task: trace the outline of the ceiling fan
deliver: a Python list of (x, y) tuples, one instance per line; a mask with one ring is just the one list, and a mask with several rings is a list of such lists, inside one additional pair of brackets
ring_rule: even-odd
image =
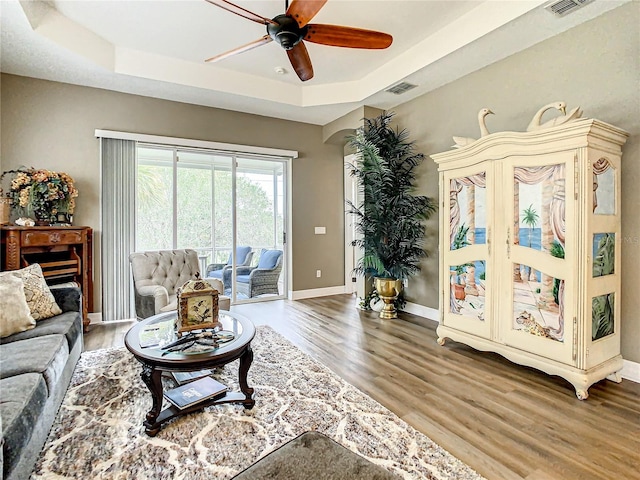
[(259, 46), (275, 41), (286, 50), (292, 66), (301, 81), (306, 81), (313, 78), (314, 72), (308, 52), (303, 40), (315, 43), (332, 46), (365, 49), (383, 49), (389, 47), (393, 40), (391, 35), (380, 32), (350, 27), (324, 24), (310, 24), (311, 20), (328, 0), (294, 0), (288, 6), (288, 0), (284, 0), (286, 13), (270, 19), (261, 16), (235, 4), (227, 0), (205, 0), (207, 2), (252, 21), (266, 25), (267, 34), (257, 40), (205, 60), (207, 62), (216, 62), (237, 54), (248, 51)]

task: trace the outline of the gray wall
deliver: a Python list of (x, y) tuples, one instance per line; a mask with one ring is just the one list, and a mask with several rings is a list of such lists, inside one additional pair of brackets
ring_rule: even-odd
[[(96, 310), (99, 311), (100, 271), (99, 252), (100, 216), (99, 193), (99, 142), (94, 135), (95, 128), (294, 150), (299, 151), (299, 158), (293, 160), (292, 177), (293, 231), (289, 238), (293, 240), (293, 290), (303, 290), (344, 285), (343, 178), (343, 150), (341, 145), (323, 144), (322, 127), (235, 112), (29, 78), (3, 74), (1, 78), (1, 147), (2, 169), (7, 170), (23, 165), (68, 172), (76, 181), (80, 192), (73, 224), (92, 226), (96, 234)], [(326, 226), (326, 235), (314, 235), (314, 226)], [(322, 278), (316, 278), (316, 269), (322, 270)]]
[[(640, 299), (637, 275), (640, 265), (640, 130), (640, 2), (633, 2), (513, 56), (484, 68), (437, 90), (395, 108), (397, 123), (411, 132), (411, 138), (417, 141), (418, 150), (428, 155), (451, 149), (453, 135), (477, 138), (479, 134), (476, 113), (483, 107), (490, 107), (496, 113), (487, 117), (489, 131), (524, 131), (535, 112), (543, 105), (558, 100), (566, 101), (569, 109), (581, 105), (585, 117), (596, 118), (626, 130), (631, 135), (623, 148), (622, 171), (622, 329), (622, 354), (625, 359), (640, 363)], [(429, 249), (433, 254), (424, 264), (423, 273), (409, 285), (409, 300), (437, 309), (437, 218), (429, 222)], [(437, 167), (431, 159), (422, 164), (419, 180), (421, 192), (434, 197), (438, 195)]]

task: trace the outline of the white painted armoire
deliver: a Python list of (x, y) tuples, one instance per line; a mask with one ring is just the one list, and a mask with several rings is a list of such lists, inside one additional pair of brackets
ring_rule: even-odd
[(447, 337), (480, 350), (496, 352), (514, 362), (565, 378), (574, 386), (578, 399), (587, 399), (590, 385), (604, 378), (619, 382), (623, 362), (620, 352), (620, 202), (621, 148), (628, 136), (623, 130), (594, 119), (579, 119), (563, 125), (526, 132), (500, 132), (485, 136), (463, 148), (432, 155), (439, 168), (440, 198), (440, 323), (437, 329), (438, 341), (443, 346)]

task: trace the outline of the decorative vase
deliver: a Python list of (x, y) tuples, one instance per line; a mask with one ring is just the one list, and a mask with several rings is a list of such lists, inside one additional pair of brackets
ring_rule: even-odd
[(376, 289), (380, 297), (384, 303), (384, 308), (379, 312), (379, 317), (385, 319), (393, 319), (397, 318), (397, 312), (394, 303), (402, 290), (402, 280), (391, 278), (382, 278), (376, 277), (374, 280)]
[(0, 200), (0, 224), (8, 224), (10, 220), (11, 199), (7, 197), (2, 197)]
[(35, 210), (34, 212), (35, 220), (35, 225), (38, 226), (50, 226), (52, 222), (51, 221), (51, 216)]

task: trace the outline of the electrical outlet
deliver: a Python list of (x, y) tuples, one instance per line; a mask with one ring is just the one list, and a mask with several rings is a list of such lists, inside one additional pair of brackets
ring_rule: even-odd
[(321, 278), (321, 270), (317, 270), (316, 272), (316, 276), (317, 278)]

